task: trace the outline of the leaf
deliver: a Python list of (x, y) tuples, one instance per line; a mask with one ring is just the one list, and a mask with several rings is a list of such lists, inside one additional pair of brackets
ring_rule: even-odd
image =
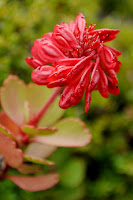
[[(30, 117), (32, 117), (36, 115), (41, 109), (48, 100), (52, 94), (54, 90), (55, 89), (48, 89), (48, 88), (44, 86), (40, 86), (33, 84), (29, 84), (28, 88), (27, 89), (27, 99), (29, 103), (30, 111)], [(48, 126), (54, 123), (63, 116), (64, 112), (64, 110), (60, 109), (58, 105), (59, 99), (59, 97), (58, 96), (55, 100), (49, 107), (45, 114), (42, 118), (38, 125), (40, 127)]]
[(58, 183), (58, 181), (59, 175), (55, 173), (52, 174), (51, 174), (40, 176), (33, 176), (35, 177), (31, 176), (30, 177), (18, 176), (9, 176), (6, 178), (12, 180), (15, 184), (24, 190), (25, 190), (33, 192), (46, 190), (52, 187)]
[(27, 156), (32, 156), (30, 157), (34, 156), (38, 158), (46, 158), (52, 154), (56, 149), (56, 147), (54, 146), (50, 146), (38, 143), (30, 143), (27, 148), (25, 152), (26, 157)]
[(86, 145), (90, 142), (91, 138), (91, 136), (89, 132), (89, 130), (81, 120), (73, 118), (68, 118), (64, 120), (62, 120), (54, 126), (58, 129), (58, 131), (51, 135), (39, 136), (34, 137), (32, 140), (32, 141), (37, 142), (44, 144), (56, 146), (69, 147), (80, 147)]
[(68, 200), (91, 200), (86, 197), (87, 196), (86, 187), (85, 183), (83, 184), (78, 187), (73, 188), (67, 187), (62, 187), (58, 188), (58, 194), (59, 194), (57, 198), (57, 199)]
[[(39, 86), (34, 84), (29, 84), (27, 88), (23, 81), (19, 80), (17, 76), (11, 75), (6, 79), (6, 80), (2, 89), (1, 90), (1, 102), (3, 109), (8, 117), (17, 125), (20, 126), (28, 122), (30, 120), (28, 119), (33, 119), (38, 113), (50, 97), (54, 89), (49, 89), (43, 86)], [(55, 101), (51, 104), (39, 123), (38, 127), (46, 126), (50, 125), (54, 123), (60, 118), (61, 118), (64, 113), (64, 110), (60, 109), (58, 105), (59, 97), (57, 97)], [(52, 119), (51, 117), (52, 114)]]
[(38, 164), (47, 165), (55, 165), (55, 163), (51, 161), (42, 159), (41, 158), (31, 157), (24, 155), (24, 159), (27, 161)]
[(7, 129), (0, 124), (0, 131), (3, 135), (4, 134), (13, 139), (12, 135), (11, 135)]
[(35, 116), (41, 109), (46, 102), (47, 100), (50, 96), (52, 92), (52, 90), (49, 90), (47, 87), (43, 86), (39, 86), (35, 84), (31, 83), (30, 83), (27, 88), (27, 99), (29, 103), (30, 107), (30, 117), (33, 116)]
[(3, 155), (5, 162), (10, 166), (14, 168), (16, 168), (20, 167), (23, 162), (23, 154), (21, 150), (17, 148), (16, 147), (16, 143), (10, 138), (8, 136), (1, 133), (0, 134), (0, 154)]
[(67, 162), (61, 173), (61, 178), (60, 182), (63, 186), (71, 188), (74, 188), (80, 186), (81, 183), (82, 185), (83, 179), (84, 181), (86, 171), (85, 168), (85, 163), (84, 161), (80, 159), (75, 158)]
[(11, 120), (4, 112), (0, 112), (0, 123), (4, 128), (5, 126), (6, 131), (7, 129), (9, 133), (10, 132), (13, 137), (17, 140), (20, 140), (21, 138), (20, 134), (19, 133), (19, 127), (12, 121)]
[(60, 97), (56, 97), (56, 98), (52, 104), (50, 106), (46, 112), (44, 116), (40, 121), (38, 125), (40, 127), (53, 125), (55, 123), (64, 115), (65, 110), (61, 109), (59, 106), (59, 101)]
[(52, 134), (58, 130), (54, 128), (45, 127), (43, 128), (37, 128), (31, 125), (25, 125), (21, 127), (22, 131), (26, 133), (30, 136), (41, 135), (47, 135)]
[(23, 81), (19, 80), (17, 76), (10, 75), (6, 80), (5, 82), (4, 80), (4, 85), (1, 91), (1, 101), (2, 107), (5, 112), (12, 121), (19, 126), (25, 123), (26, 122), (25, 118), (26, 112), (25, 108), (26, 96), (26, 89), (25, 85)]
[(23, 164), (18, 168), (17, 169), (18, 171), (23, 174), (31, 174), (39, 172), (41, 169), (41, 167), (39, 166), (33, 165)]

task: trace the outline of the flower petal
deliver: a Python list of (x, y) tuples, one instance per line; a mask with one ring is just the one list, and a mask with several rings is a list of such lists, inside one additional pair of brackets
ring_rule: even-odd
[(43, 63), (40, 61), (36, 59), (29, 57), (28, 56), (25, 60), (27, 63), (28, 64), (34, 69), (35, 69), (39, 66), (43, 66)]
[(108, 98), (109, 95), (108, 90), (108, 81), (107, 77), (102, 69), (99, 67), (100, 79), (99, 78), (98, 89), (99, 91), (104, 98)]
[(51, 40), (52, 36), (52, 32), (48, 32), (50, 33), (46, 33), (41, 37), (44, 38), (46, 40)]
[(91, 60), (95, 53), (95, 51), (93, 51), (90, 55), (84, 58), (76, 64), (68, 74), (67, 77), (67, 79), (73, 81), (75, 77), (75, 76), (80, 75), (81, 72), (82, 74), (82, 70), (85, 69), (86, 65), (87, 67), (90, 60)]
[(53, 33), (61, 36), (67, 41), (70, 46), (70, 47), (75, 48), (80, 48), (80, 47), (75, 37), (72, 33), (73, 32), (69, 31), (70, 30), (62, 26), (58, 25), (57, 24), (54, 28)]
[(50, 63), (58, 61), (60, 59), (61, 59), (65, 58), (64, 54), (49, 40), (41, 39), (37, 39), (34, 43), (34, 44), (31, 50), (32, 55), (38, 60), (42, 62), (44, 65)]
[(121, 64), (123, 64), (119, 61), (117, 61), (114, 69), (116, 73), (119, 72)]
[(52, 36), (53, 42), (56, 46), (57, 47), (62, 51), (67, 50), (72, 50), (72, 49), (66, 40), (61, 36), (54, 34), (53, 33), (53, 38)]
[(85, 57), (81, 57), (83, 58), (70, 58), (62, 59), (57, 62), (57, 66), (58, 65), (64, 66), (62, 65), (67, 66), (74, 66), (75, 65)]
[(90, 81), (89, 86), (89, 90), (92, 91), (94, 89), (98, 82), (100, 78), (99, 71), (98, 66), (99, 68), (99, 60), (100, 62), (99, 56), (96, 60), (96, 62), (92, 72)]
[[(65, 86), (67, 87), (64, 89), (62, 94), (60, 98), (59, 104), (60, 108), (66, 109), (67, 108), (73, 105), (71, 104), (70, 100), (74, 93), (76, 86), (76, 84), (72, 84), (74, 85)], [(77, 98), (77, 102), (78, 104), (78, 100)]]
[(79, 36), (81, 42), (82, 40), (83, 42), (83, 37), (85, 29), (87, 24), (85, 19), (82, 13), (79, 13), (76, 18), (75, 23), (75, 36)]
[(53, 44), (51, 43), (53, 42), (46, 41), (42, 43), (44, 44), (41, 46), (40, 53), (41, 58), (47, 61), (48, 63), (57, 62), (58, 60), (66, 58), (64, 54)]
[(108, 84), (109, 82), (108, 87), (109, 94), (110, 93), (114, 95), (118, 95), (120, 92), (120, 90), (117, 85), (115, 85), (113, 81), (110, 77), (106, 77), (108, 78)]
[(85, 70), (77, 86), (76, 87), (74, 94), (75, 96), (79, 96), (80, 97), (81, 96), (82, 97), (86, 88), (87, 87), (89, 82), (89, 78), (93, 64), (93, 62), (91, 62), (89, 67)]
[(60, 78), (60, 79), (53, 81), (47, 84), (47, 87), (50, 88), (59, 87), (63, 87), (67, 84), (67, 80), (63, 78)]
[(112, 81), (115, 82), (113, 83), (117, 85), (118, 84), (118, 80), (116, 74), (116, 72), (112, 69), (111, 69), (107, 71), (109, 75), (112, 79)]
[(36, 40), (35, 41), (31, 49), (31, 53), (34, 58), (42, 62), (43, 64), (44, 65), (48, 63), (40, 57), (40, 50), (42, 43), (42, 39), (38, 39)]
[(112, 52), (110, 52), (112, 51), (105, 47), (107, 46), (104, 45), (100, 53), (100, 56), (101, 62), (104, 66), (105, 70), (110, 69), (114, 69), (116, 64), (116, 62), (114, 60), (114, 56)]
[(88, 33), (92, 35), (93, 35), (97, 34), (100, 38), (101, 41), (106, 42), (113, 40), (116, 38), (116, 33), (117, 35), (120, 31), (116, 29), (95, 29), (97, 30), (93, 30)]
[(85, 94), (85, 112), (87, 113), (90, 107), (91, 97), (91, 92), (88, 87)]
[(69, 25), (68, 23), (69, 30), (73, 33), (74, 33), (75, 27), (75, 22), (74, 21), (70, 21)]
[(105, 48), (111, 49), (109, 50), (113, 52), (113, 54), (115, 54), (117, 56), (119, 56), (123, 54), (114, 48), (112, 47), (111, 47), (104, 45), (107, 47)]
[(70, 72), (73, 67), (74, 66), (60, 66), (58, 67), (54, 70), (53, 71), (49, 77), (48, 76), (48, 81), (51, 82), (47, 85), (49, 88), (49, 84), (50, 84), (55, 81), (57, 81), (58, 85), (59, 86), (63, 86), (58, 84), (60, 84), (60, 81), (63, 85), (63, 83), (66, 84), (67, 82), (66, 83), (67, 80), (65, 78), (69, 72)]
[(48, 83), (47, 79), (52, 72), (54, 68), (48, 65), (44, 65), (46, 66), (39, 67), (34, 70), (31, 75), (32, 80), (37, 84), (40, 85), (46, 85)]

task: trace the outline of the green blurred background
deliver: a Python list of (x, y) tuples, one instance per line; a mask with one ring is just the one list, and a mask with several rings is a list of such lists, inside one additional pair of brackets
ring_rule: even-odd
[(76, 15), (81, 11), (84, 15), (88, 24), (92, 22), (97, 24), (96, 28), (107, 28), (120, 29), (121, 32), (118, 35), (116, 40), (107, 44), (114, 47), (124, 54), (119, 58), (123, 64), (118, 75), (121, 93), (117, 96), (110, 95), (108, 99), (102, 98), (98, 92), (93, 92), (91, 107), (87, 114), (84, 113), (84, 99), (75, 107), (67, 109), (65, 115), (66, 117), (71, 116), (78, 117), (85, 121), (90, 129), (93, 137), (91, 144), (82, 148), (59, 148), (51, 157), (57, 164), (56, 168), (61, 175), (61, 179), (59, 184), (53, 188), (47, 191), (34, 193), (23, 191), (9, 181), (4, 181), (0, 183), (0, 200), (49, 200), (133, 200), (133, 86), (133, 0), (41, 0), (0, 0), (0, 86), (4, 79), (10, 74), (16, 74), (27, 83), (31, 81), (30, 75), (32, 70), (25, 62), (25, 57), (30, 56), (30, 49), (35, 39), (39, 38), (45, 33), (52, 31), (54, 26), (62, 21), (68, 22), (75, 19)]

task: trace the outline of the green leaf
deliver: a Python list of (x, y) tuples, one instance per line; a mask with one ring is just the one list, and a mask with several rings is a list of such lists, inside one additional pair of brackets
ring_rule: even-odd
[(35, 84), (31, 83), (30, 83), (27, 88), (27, 99), (29, 103), (30, 109), (30, 116), (33, 116), (31, 115), (35, 116), (41, 109), (46, 102), (47, 100), (50, 97), (51, 93), (53, 92), (46, 87), (44, 86), (39, 86)]
[(24, 159), (27, 161), (38, 164), (45, 165), (55, 165), (55, 163), (51, 161), (39, 158), (34, 157), (30, 157), (26, 155), (24, 155)]
[(54, 146), (50, 146), (38, 143), (30, 143), (26, 149), (25, 151), (25, 155), (27, 156), (31, 156), (31, 157), (33, 156), (39, 158), (45, 158), (51, 155), (56, 149), (56, 147)]
[(69, 161), (66, 164), (64, 169), (62, 170), (61, 175), (61, 181), (60, 179), (61, 184), (65, 186), (66, 187), (74, 188), (79, 186), (83, 181), (85, 176), (85, 162), (83, 160), (79, 159), (73, 159)]
[(41, 135), (47, 135), (55, 133), (57, 130), (58, 129), (46, 127), (42, 128), (37, 128), (33, 126), (29, 125), (25, 125), (21, 127), (22, 131), (26, 133), (30, 136)]
[[(88, 199), (89, 198), (85, 199), (86, 195), (86, 193), (89, 191), (86, 191), (86, 187), (85, 184), (83, 184), (78, 187), (73, 188), (67, 187), (61, 187), (57, 189), (56, 188), (56, 193), (57, 193), (59, 194), (56, 199), (71, 200), (84, 200), (82, 199), (87, 200), (90, 200)], [(88, 185), (87, 183), (86, 185)]]
[[(41, 109), (48, 100), (52, 94), (54, 90), (55, 89), (49, 89), (45, 86), (40, 86), (33, 84), (29, 84), (27, 92), (27, 99), (29, 103), (30, 109), (30, 115), (31, 117), (36, 115)], [(63, 116), (64, 112), (64, 110), (60, 108), (58, 104), (59, 100), (59, 97), (57, 97), (54, 101), (49, 107), (45, 114), (40, 121), (38, 125), (40, 127), (48, 126), (54, 123)]]
[(44, 116), (40, 121), (38, 125), (40, 127), (44, 126), (48, 126), (52, 125), (58, 121), (64, 114), (65, 110), (61, 109), (59, 106), (59, 101), (60, 97), (57, 97), (54, 101), (50, 106), (46, 112)]
[(56, 146), (69, 147), (80, 147), (86, 145), (90, 142), (91, 138), (91, 136), (89, 132), (89, 130), (81, 120), (74, 118), (69, 118), (62, 120), (54, 126), (59, 130), (53, 134), (49, 135), (41, 136), (37, 136), (32, 139), (34, 142), (38, 142), (44, 144)]
[(11, 75), (4, 81), (4, 85), (2, 89), (1, 90), (1, 102), (3, 109), (10, 119), (12, 119), (14, 123), (15, 123), (19, 126), (25, 123), (26, 121), (25, 116), (27, 115), (26, 112), (25, 108), (26, 96), (26, 88), (24, 82), (18, 79), (18, 77)]
[(12, 135), (11, 135), (7, 129), (0, 124), (0, 132), (4, 134), (13, 139)]

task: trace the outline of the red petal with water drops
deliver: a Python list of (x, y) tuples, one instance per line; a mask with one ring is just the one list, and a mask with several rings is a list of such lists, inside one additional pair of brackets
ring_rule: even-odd
[(39, 85), (44, 85), (48, 84), (48, 83), (47, 79), (53, 70), (54, 68), (48, 65), (46, 65), (42, 67), (39, 67), (32, 72), (31, 77), (34, 82)]
[(98, 89), (99, 91), (104, 98), (108, 98), (109, 94), (108, 89), (108, 80), (106, 75), (102, 69), (100, 68), (99, 67), (100, 80), (99, 78)]
[(90, 32), (89, 34), (93, 35), (97, 34), (100, 38), (101, 41), (103, 42), (107, 42), (112, 40), (116, 38), (116, 33), (117, 35), (120, 31), (116, 29), (99, 29), (91, 31)]
[(99, 72), (99, 68), (98, 70), (99, 66), (99, 63), (100, 59), (98, 58), (97, 57), (95, 65), (92, 72), (90, 81), (89, 86), (89, 90), (92, 91), (94, 89), (98, 82), (100, 77)]
[(91, 93), (88, 87), (85, 94), (85, 112), (87, 113), (90, 107), (91, 97)]
[(115, 85), (111, 78), (108, 77), (108, 84), (109, 82), (108, 86), (108, 90), (111, 94), (116, 95), (118, 95), (120, 92), (120, 90), (117, 85)]
[[(48, 88), (59, 87), (66, 87), (63, 92), (59, 104), (61, 108), (67, 108), (74, 105), (78, 104), (86, 90), (85, 105), (85, 111), (87, 112), (90, 106), (91, 96), (91, 92), (94, 90), (98, 90), (104, 98), (108, 98), (109, 93), (116, 94), (120, 93), (117, 87), (118, 81), (116, 73), (120, 70), (121, 62), (117, 59), (122, 53), (113, 48), (105, 45), (103, 43), (114, 40), (119, 32), (119, 30), (115, 29), (95, 29), (96, 24), (92, 24), (87, 28), (87, 24), (85, 19), (82, 13), (79, 13), (77, 16), (75, 21), (71, 21), (68, 25), (64, 21), (59, 25), (55, 26), (52, 33), (44, 34), (43, 38), (36, 40), (32, 48), (32, 54), (34, 58), (27, 58), (27, 63), (32, 67), (36, 69), (37, 65), (43, 67), (42, 65), (49, 64), (55, 69), (50, 71), (48, 76), (46, 69), (46, 75), (44, 72), (39, 74), (35, 72), (35, 76), (33, 76), (34, 72), (32, 74), (34, 81), (39, 84), (47, 85)], [(93, 66), (90, 64), (93, 63)]]
[(56, 25), (54, 28), (53, 34), (54, 33), (63, 37), (68, 43), (72, 48), (80, 48), (80, 47), (75, 37), (71, 32), (70, 30), (69, 32), (69, 29), (62, 27), (64, 26)]
[(76, 84), (68, 86), (63, 90), (63, 92), (60, 98), (59, 105), (61, 108), (65, 109), (71, 106), (70, 100), (74, 93), (76, 86)]
[(35, 69), (39, 66), (43, 66), (43, 63), (42, 62), (38, 60), (33, 58), (28, 57), (25, 59), (27, 63), (28, 64), (33, 68)]
[(76, 18), (75, 23), (75, 33), (74, 33), (76, 37), (79, 37), (80, 38), (80, 42), (83, 41), (83, 37), (86, 26), (86, 21), (82, 13), (79, 13)]

